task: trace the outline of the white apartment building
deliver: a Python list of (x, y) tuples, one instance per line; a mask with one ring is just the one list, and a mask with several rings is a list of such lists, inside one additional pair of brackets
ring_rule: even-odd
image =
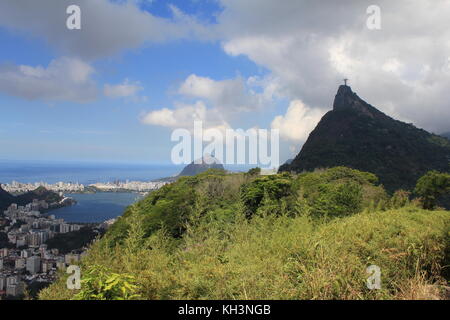
[(27, 258), (26, 263), (26, 270), (32, 274), (35, 274), (39, 272), (40, 270), (41, 265), (41, 261), (40, 257), (36, 256), (31, 256), (33, 257)]

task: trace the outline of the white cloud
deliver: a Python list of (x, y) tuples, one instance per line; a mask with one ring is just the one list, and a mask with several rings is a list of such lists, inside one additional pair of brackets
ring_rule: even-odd
[[(162, 108), (164, 109), (157, 110), (144, 114), (141, 119), (141, 122), (145, 124), (173, 128), (177, 127), (177, 123), (180, 121), (180, 117), (176, 115), (174, 111), (167, 108)], [(185, 122), (184, 118), (181, 122)]]
[(312, 109), (307, 106), (300, 100), (295, 100), (290, 103), (285, 115), (276, 116), (273, 120), (271, 124), (272, 129), (280, 129), (280, 137), (291, 142), (305, 142), (312, 130), (313, 130), (324, 114), (324, 112), (318, 109)]
[(140, 84), (139, 82), (131, 82), (127, 79), (126, 78), (122, 84), (115, 85), (105, 84), (104, 87), (104, 95), (110, 98), (122, 98), (133, 97), (133, 98), (137, 97), (138, 92), (142, 90), (143, 90), (143, 88)]
[(419, 0), (413, 1), (402, 0), (396, 1), (380, 0), (376, 3), (381, 7), (382, 30), (372, 31), (366, 27), (366, 9), (373, 2), (361, 0), (329, 1), (284, 0), (282, 5), (272, 0), (220, 0), (224, 10), (217, 18), (223, 39), (223, 49), (232, 56), (245, 55), (256, 63), (269, 69), (279, 81), (280, 89), (291, 100), (300, 99), (313, 108), (330, 109), (337, 86), (343, 78), (350, 78), (350, 84), (361, 97), (382, 110), (403, 120), (411, 120), (419, 126), (436, 131), (448, 130), (450, 91), (446, 89), (450, 80), (450, 70), (448, 66), (448, 57), (450, 50), (450, 29), (447, 24), (450, 13), (450, 1)]
[(47, 67), (22, 65), (16, 66), (4, 66), (0, 68), (0, 92), (29, 100), (58, 101), (89, 102), (96, 99), (98, 91), (95, 83), (90, 77), (95, 72), (91, 66), (78, 59), (64, 57), (52, 61)]
[[(66, 55), (76, 56), (86, 60), (99, 58), (118, 53), (124, 50), (138, 48), (145, 44), (183, 38), (211, 38), (212, 29), (205, 27), (195, 19), (183, 13), (174, 6), (170, 6), (173, 13), (172, 19), (158, 17), (139, 8), (139, 1), (133, 0), (114, 1), (104, 0), (21, 0), (19, 1), (0, 1), (0, 26), (20, 31), (28, 36), (32, 35), (45, 40), (53, 47)], [(81, 9), (81, 30), (67, 30), (66, 25), (66, 8), (70, 5), (78, 5)]]
[[(104, 57), (129, 49), (141, 47), (146, 44), (183, 38), (194, 39), (219, 39), (226, 53), (233, 56), (243, 55), (272, 72), (262, 86), (261, 79), (236, 77), (232, 79), (217, 80), (193, 74), (184, 81), (179, 90), (181, 96), (178, 100), (192, 107), (198, 100), (204, 104), (206, 117), (228, 123), (248, 111), (261, 110), (271, 104), (275, 96), (283, 96), (292, 101), (299, 99), (312, 109), (326, 110), (331, 108), (333, 97), (342, 78), (349, 78), (354, 91), (371, 104), (400, 119), (410, 121), (429, 130), (448, 131), (450, 92), (447, 87), (450, 82), (449, 54), (450, 50), (450, 29), (448, 23), (450, 0), (397, 0), (380, 0), (376, 3), (381, 7), (382, 29), (376, 32), (366, 28), (367, 7), (373, 3), (368, 0), (335, 1), (283, 0), (283, 5), (273, 0), (220, 0), (222, 11), (216, 16), (217, 24), (207, 25), (170, 4), (172, 16), (168, 18), (158, 17), (140, 9), (138, 0), (109, 1), (105, 0), (21, 0), (23, 1), (0, 1), (0, 26), (16, 30), (42, 38), (60, 51), (86, 60)], [(24, 66), (0, 70), (1, 76), (10, 71), (15, 77), (12, 84), (0, 79), (0, 91), (30, 98), (54, 98), (49, 79), (41, 84), (31, 80), (50, 72), (44, 68)], [(65, 85), (58, 99), (83, 100), (93, 96), (92, 84), (81, 72), (79, 82), (74, 74), (70, 81), (78, 85), (71, 93)], [(82, 10), (82, 30), (70, 31), (65, 28), (66, 8), (70, 4), (79, 4)], [(163, 112), (173, 112), (173, 119), (180, 122), (183, 107), (176, 107)], [(90, 89), (81, 94), (77, 88), (83, 85)], [(18, 88), (19, 81), (31, 87)]]
[(275, 93), (273, 87), (276, 81), (272, 79), (260, 79), (253, 77), (246, 80), (239, 76), (233, 79), (219, 80), (214, 80), (207, 77), (203, 77), (192, 74), (180, 86), (178, 93), (185, 98), (190, 98), (201, 99), (212, 108), (223, 114), (223, 116), (229, 120), (238, 115), (244, 112), (248, 112), (260, 110), (271, 105)]
[[(217, 81), (207, 77), (203, 77), (192, 74), (183, 81), (177, 91), (179, 95), (173, 109), (164, 108), (146, 113), (141, 119), (144, 124), (161, 126), (172, 128), (181, 128), (192, 129), (195, 120), (202, 120), (205, 128), (228, 128), (230, 122), (238, 117), (242, 117), (243, 113), (256, 111), (271, 105), (273, 98), (276, 85), (276, 81), (272, 79), (261, 79), (254, 77), (249, 78), (246, 82), (242, 77)], [(193, 98), (196, 102), (190, 102)]]
[(182, 128), (190, 130), (192, 129), (195, 121), (202, 121), (204, 128), (224, 127), (228, 127), (228, 124), (216, 110), (208, 110), (205, 104), (201, 101), (197, 101), (196, 103), (190, 104), (176, 103), (175, 108), (173, 109), (164, 108), (146, 113), (141, 118), (141, 122), (145, 124), (166, 127), (174, 129), (175, 128)]

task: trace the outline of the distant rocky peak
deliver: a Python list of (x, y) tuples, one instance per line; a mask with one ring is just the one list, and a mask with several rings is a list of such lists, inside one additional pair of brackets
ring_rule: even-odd
[(208, 154), (205, 154), (202, 158), (198, 159), (193, 162), (195, 164), (209, 164), (207, 165), (216, 164), (221, 164), (221, 162), (216, 158), (212, 155)]
[(180, 176), (192, 176), (203, 172), (208, 170), (209, 169), (215, 169), (224, 170), (224, 168), (220, 161), (213, 156), (205, 154), (202, 158), (197, 159), (190, 164), (185, 167), (179, 175)]

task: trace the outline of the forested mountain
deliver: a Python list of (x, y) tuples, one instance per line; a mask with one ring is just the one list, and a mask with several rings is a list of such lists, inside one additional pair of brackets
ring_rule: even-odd
[(292, 171), (299, 172), (335, 166), (345, 166), (373, 173), (377, 175), (384, 186), (390, 191), (402, 188), (411, 189), (418, 178), (430, 170), (449, 172), (450, 148), (450, 141), (409, 124), (393, 119), (364, 101), (346, 85), (341, 85), (337, 93), (332, 110), (325, 114), (304, 145), (301, 151), (293, 161), (280, 167), (280, 171)]

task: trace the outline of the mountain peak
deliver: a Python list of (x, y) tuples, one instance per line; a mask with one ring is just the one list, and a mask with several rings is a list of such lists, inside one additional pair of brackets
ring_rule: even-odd
[(291, 164), (285, 164), (280, 167), (280, 171), (311, 171), (317, 168), (324, 168), (338, 166), (345, 166), (360, 170), (375, 173), (390, 192), (400, 188), (411, 189), (418, 178), (430, 170), (449, 172), (450, 144), (446, 139), (434, 135), (410, 125), (394, 119), (385, 114), (363, 100), (346, 85), (340, 85), (334, 101), (333, 109), (326, 114), (311, 133), (303, 146), (301, 151)]
[(377, 109), (360, 98), (356, 93), (352, 91), (351, 87), (347, 85), (341, 85), (338, 90), (333, 105), (333, 111), (337, 111), (346, 110), (353, 111), (357, 113), (371, 118), (382, 117), (387, 117), (386, 115)]
[(350, 86), (346, 85), (340, 85), (338, 89), (337, 95), (338, 93), (338, 95), (349, 94), (353, 94), (353, 92)]
[(192, 176), (206, 171), (210, 169), (214, 169), (225, 170), (223, 166), (218, 159), (217, 160), (214, 156), (207, 154), (209, 155), (205, 155), (201, 158), (194, 161), (190, 164), (185, 167), (179, 175), (180, 176)]
[(361, 106), (363, 101), (353, 92), (350, 86), (345, 85), (341, 85), (339, 88), (334, 100), (333, 109), (335, 110), (344, 108), (348, 107), (352, 107), (353, 108), (357, 106)]

